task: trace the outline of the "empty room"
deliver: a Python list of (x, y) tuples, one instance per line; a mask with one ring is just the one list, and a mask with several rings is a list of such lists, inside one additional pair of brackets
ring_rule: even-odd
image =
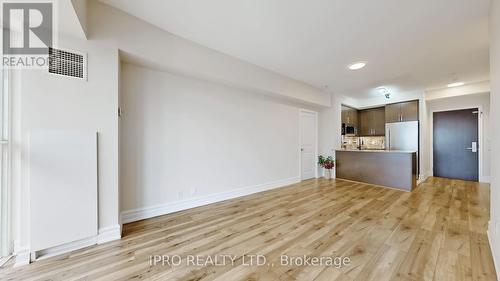
[(497, 280), (500, 263), (500, 6), (500, 0), (380, 1), (316, 0), (15, 0), (0, 0), (2, 64), (0, 71), (0, 280), (439, 280)]

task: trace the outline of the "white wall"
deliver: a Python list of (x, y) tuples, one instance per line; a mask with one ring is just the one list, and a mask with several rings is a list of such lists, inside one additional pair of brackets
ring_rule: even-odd
[(90, 17), (88, 21), (92, 26), (91, 37), (97, 39), (113, 40), (126, 59), (137, 64), (142, 64), (173, 73), (178, 73), (201, 79), (224, 84), (248, 90), (287, 98), (317, 106), (330, 106), (330, 96), (319, 89), (290, 78), (213, 50), (177, 36), (129, 15), (112, 7), (96, 1), (90, 1), (88, 9)]
[(331, 106), (320, 111), (319, 120), (319, 154), (326, 155), (334, 155), (334, 151), (341, 148), (341, 108), (344, 98), (338, 95), (332, 94), (331, 100), (333, 101)]
[[(332, 94), (331, 101), (332, 99), (332, 106), (320, 111), (319, 118), (318, 123), (319, 121), (318, 129), (319, 127), (319, 148), (318, 150), (320, 155), (330, 156), (330, 155), (335, 157), (335, 150), (341, 148), (341, 108), (342, 104), (346, 101), (345, 97), (338, 95)], [(323, 176), (325, 171), (321, 168), (319, 168), (319, 176)], [(334, 168), (332, 177), (336, 177), (335, 170)]]
[(83, 36), (85, 39), (88, 33), (88, 28), (87, 17), (88, 19), (87, 13), (88, 1), (86, 0), (71, 0), (71, 3), (74, 9), (77, 18), (83, 33)]
[(490, 10), (490, 61), (491, 93), (491, 119), (496, 121), (491, 123), (491, 169), (492, 173), (491, 180), (491, 216), (488, 234), (495, 263), (497, 275), (500, 271), (499, 265), (500, 259), (500, 176), (498, 172), (500, 169), (500, 124), (497, 120), (500, 120), (500, 0), (492, 0)]
[(426, 100), (431, 100), (457, 96), (477, 94), (485, 93), (489, 93), (491, 89), (490, 81), (483, 81), (474, 83), (466, 84), (462, 86), (456, 87), (438, 89), (426, 91), (425, 96)]
[(117, 49), (105, 42), (87, 41), (71, 38), (67, 36), (60, 36), (58, 47), (64, 49), (88, 54), (88, 81), (50, 74), (45, 70), (22, 70), (13, 72), (11, 95), (13, 99), (13, 173), (14, 219), (13, 234), (15, 241), (15, 252), (26, 258), (26, 253), (30, 251), (29, 238), (29, 175), (28, 164), (29, 135), (31, 131), (39, 129), (62, 130), (90, 130), (99, 132), (98, 180), (99, 196), (99, 229), (114, 229), (119, 236), (118, 183), (118, 119), (116, 114), (118, 103), (118, 53)]
[[(108, 233), (119, 231), (119, 210), (166, 203), (188, 198), (200, 198), (206, 195), (242, 187), (274, 183), (298, 176), (297, 158), (298, 138), (295, 134), (298, 115), (291, 114), (297, 110), (297, 103), (313, 106), (330, 106), (330, 96), (319, 89), (183, 39), (97, 1), (72, 0), (60, 5), (58, 47), (88, 54), (88, 82), (46, 74), (40, 70), (14, 72), (12, 77), (14, 116), (13, 155), (14, 227), (15, 251), (25, 262), (30, 250), (29, 239), (29, 197), (27, 152), (29, 131), (37, 129), (91, 129), (99, 132), (99, 229), (105, 240), (117, 237)], [(160, 169), (160, 176), (140, 172), (129, 175), (141, 183), (151, 184), (156, 180), (165, 180), (167, 184), (179, 184), (179, 191), (169, 192), (168, 185), (161, 186), (158, 194), (135, 182), (122, 181), (124, 190), (141, 187), (131, 197), (123, 196), (123, 206), (119, 207), (119, 162), (130, 164), (119, 160), (119, 127), (117, 115), (119, 100), (119, 53), (134, 61), (198, 79), (216, 82), (218, 86), (196, 80), (169, 75), (170, 79), (178, 82), (178, 87), (193, 94), (185, 96), (169, 95), (184, 108), (167, 105), (167, 109), (182, 110), (163, 125), (175, 125), (188, 141), (180, 141), (173, 134), (174, 147), (158, 150), (167, 153), (175, 150), (185, 152), (177, 155), (182, 161), (187, 154), (193, 158), (200, 156), (207, 164), (198, 169), (191, 160), (180, 163), (173, 178), (166, 178), (172, 165), (169, 158), (157, 160), (154, 155), (151, 162), (142, 162), (149, 170)], [(209, 95), (213, 97), (220, 95), (234, 104), (234, 108), (221, 106), (215, 99), (206, 99)], [(212, 106), (217, 110), (205, 111), (204, 104)], [(249, 120), (263, 127), (256, 131)], [(162, 83), (157, 84), (168, 90), (173, 86)], [(235, 145), (225, 145), (227, 139), (234, 141)], [(168, 112), (159, 111), (160, 117), (168, 116)], [(144, 153), (153, 153), (148, 145)], [(186, 111), (189, 105), (198, 110)], [(190, 81), (185, 89), (182, 81)], [(139, 134), (134, 140), (143, 141)], [(217, 122), (217, 126), (211, 126), (210, 121)], [(149, 112), (140, 118), (151, 117)], [(283, 138), (271, 139), (276, 134)], [(145, 87), (156, 93), (155, 88)], [(202, 124), (205, 128), (195, 131)], [(274, 142), (280, 145), (270, 148)], [(267, 153), (272, 149), (277, 154)], [(123, 165), (126, 172), (129, 166)]]
[(428, 162), (426, 165), (429, 169), (428, 174), (432, 176), (433, 172), (433, 112), (480, 107), (482, 111), (482, 127), (478, 129), (482, 134), (482, 143), (479, 144), (479, 149), (482, 150), (482, 160), (480, 165), (482, 166), (482, 174), (479, 175), (481, 181), (486, 182), (490, 182), (490, 152), (491, 154), (490, 145), (490, 93), (485, 93), (483, 94), (461, 95), (457, 96), (431, 100), (426, 102), (427, 106), (428, 129), (429, 140), (426, 143), (428, 154)]
[(200, 80), (123, 63), (121, 71), (121, 94), (123, 113), (121, 124), (121, 205), (125, 221), (146, 217), (197, 205), (218, 198), (281, 185), (298, 181), (300, 176), (299, 169), (299, 105), (287, 102), (259, 94)]
[(430, 123), (427, 112), (428, 112), (427, 104), (422, 96), (419, 100), (419, 118), (420, 126), (419, 130), (420, 136), (420, 142), (419, 144), (420, 148), (419, 163), (420, 161), (419, 182), (423, 181), (430, 176), (429, 171), (429, 159), (428, 161), (429, 155), (429, 149), (428, 145), (429, 139), (429, 132), (428, 128)]

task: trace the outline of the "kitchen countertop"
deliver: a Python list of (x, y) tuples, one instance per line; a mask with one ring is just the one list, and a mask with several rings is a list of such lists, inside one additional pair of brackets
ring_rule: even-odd
[(346, 152), (369, 152), (386, 153), (416, 153), (416, 151), (397, 150), (365, 150), (347, 149), (341, 149), (335, 151)]

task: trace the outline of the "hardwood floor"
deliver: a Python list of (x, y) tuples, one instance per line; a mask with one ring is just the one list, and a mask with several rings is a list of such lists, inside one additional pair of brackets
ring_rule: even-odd
[[(295, 185), (125, 225), (123, 239), (35, 262), (27, 266), (0, 270), (0, 280), (268, 280), (497, 280), (486, 232), (489, 215), (489, 185), (437, 178), (430, 178), (411, 193), (341, 180), (308, 180)], [(283, 266), (280, 262), (282, 255), (297, 257), (348, 257), (351, 263), (340, 268), (331, 265), (315, 266)], [(187, 266), (188, 255), (198, 255), (202, 258), (237, 255), (233, 265), (228, 261), (225, 266)], [(179, 266), (151, 265), (151, 255), (169, 255), (172, 262), (177, 254), (184, 258)], [(267, 264), (263, 266), (247, 266), (252, 254), (265, 255)]]

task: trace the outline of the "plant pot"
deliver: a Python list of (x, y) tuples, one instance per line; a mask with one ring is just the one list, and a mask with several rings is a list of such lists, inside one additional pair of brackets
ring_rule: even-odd
[(332, 177), (332, 170), (330, 169), (325, 169), (324, 178), (327, 179), (331, 179)]

